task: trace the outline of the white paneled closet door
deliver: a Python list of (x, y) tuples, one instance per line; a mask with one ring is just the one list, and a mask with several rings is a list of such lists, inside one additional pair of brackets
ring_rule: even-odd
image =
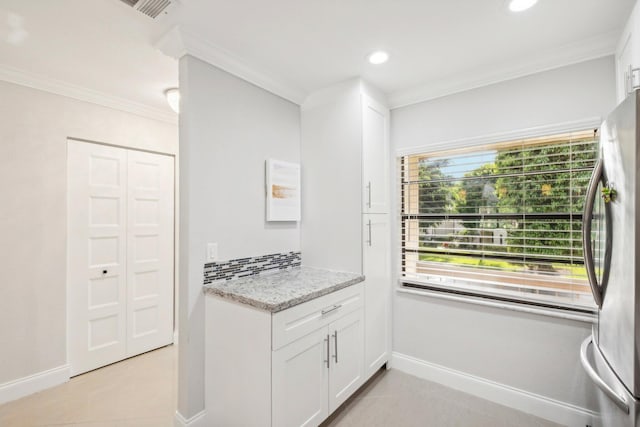
[(173, 327), (173, 260), (174, 210), (173, 161), (171, 157), (70, 140), (68, 146), (68, 211), (67, 284), (68, 339), (69, 359), (72, 375), (77, 375), (146, 351), (171, 343)]
[(127, 189), (126, 176), (127, 166), (126, 151), (109, 147), (70, 141), (68, 147), (68, 295), (69, 355), (73, 376), (124, 358), (126, 354), (126, 203)]
[(127, 240), (127, 356), (133, 356), (171, 343), (173, 339), (173, 276), (174, 224), (173, 217), (174, 203), (173, 158), (167, 156), (128, 150)]

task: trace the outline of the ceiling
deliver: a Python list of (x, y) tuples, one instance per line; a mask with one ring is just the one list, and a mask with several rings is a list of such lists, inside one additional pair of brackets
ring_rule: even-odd
[[(402, 105), (468, 88), (601, 56), (612, 53), (635, 0), (542, 0), (531, 10), (518, 14), (509, 13), (503, 0), (176, 0), (166, 13), (154, 20), (117, 0), (62, 0), (50, 1), (0, 0), (0, 79), (20, 81), (19, 73), (28, 81), (52, 81), (54, 87), (81, 91), (135, 107), (167, 118), (171, 115), (162, 95), (164, 89), (177, 85), (178, 63), (155, 48), (159, 39), (176, 25), (207, 46), (212, 62), (232, 58), (236, 69), (249, 70), (264, 81), (277, 82), (272, 91), (300, 103), (308, 93), (352, 77), (361, 76), (388, 94), (393, 105)], [(376, 66), (366, 63), (366, 55), (377, 49), (387, 50), (392, 57), (387, 64)]]

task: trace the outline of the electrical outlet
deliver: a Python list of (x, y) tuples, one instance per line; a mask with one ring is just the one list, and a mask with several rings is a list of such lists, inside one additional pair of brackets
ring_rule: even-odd
[(218, 244), (216, 243), (208, 243), (207, 246), (207, 261), (217, 261), (218, 259)]

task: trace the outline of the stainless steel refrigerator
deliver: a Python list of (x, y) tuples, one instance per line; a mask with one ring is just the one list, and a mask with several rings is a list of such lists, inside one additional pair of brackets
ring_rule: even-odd
[(583, 226), (583, 241), (587, 273), (598, 311), (598, 319), (593, 328), (592, 336), (585, 340), (581, 347), (580, 356), (583, 367), (597, 387), (600, 417), (599, 424), (605, 427), (640, 427), (640, 265), (638, 261), (640, 256), (640, 91), (635, 91), (610, 114), (601, 126), (600, 153), (588, 190)]

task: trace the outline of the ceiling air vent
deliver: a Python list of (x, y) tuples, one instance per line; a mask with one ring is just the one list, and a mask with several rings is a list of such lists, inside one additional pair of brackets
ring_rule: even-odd
[(152, 18), (156, 18), (159, 15), (171, 4), (171, 0), (120, 0), (128, 5), (133, 7), (140, 12)]

